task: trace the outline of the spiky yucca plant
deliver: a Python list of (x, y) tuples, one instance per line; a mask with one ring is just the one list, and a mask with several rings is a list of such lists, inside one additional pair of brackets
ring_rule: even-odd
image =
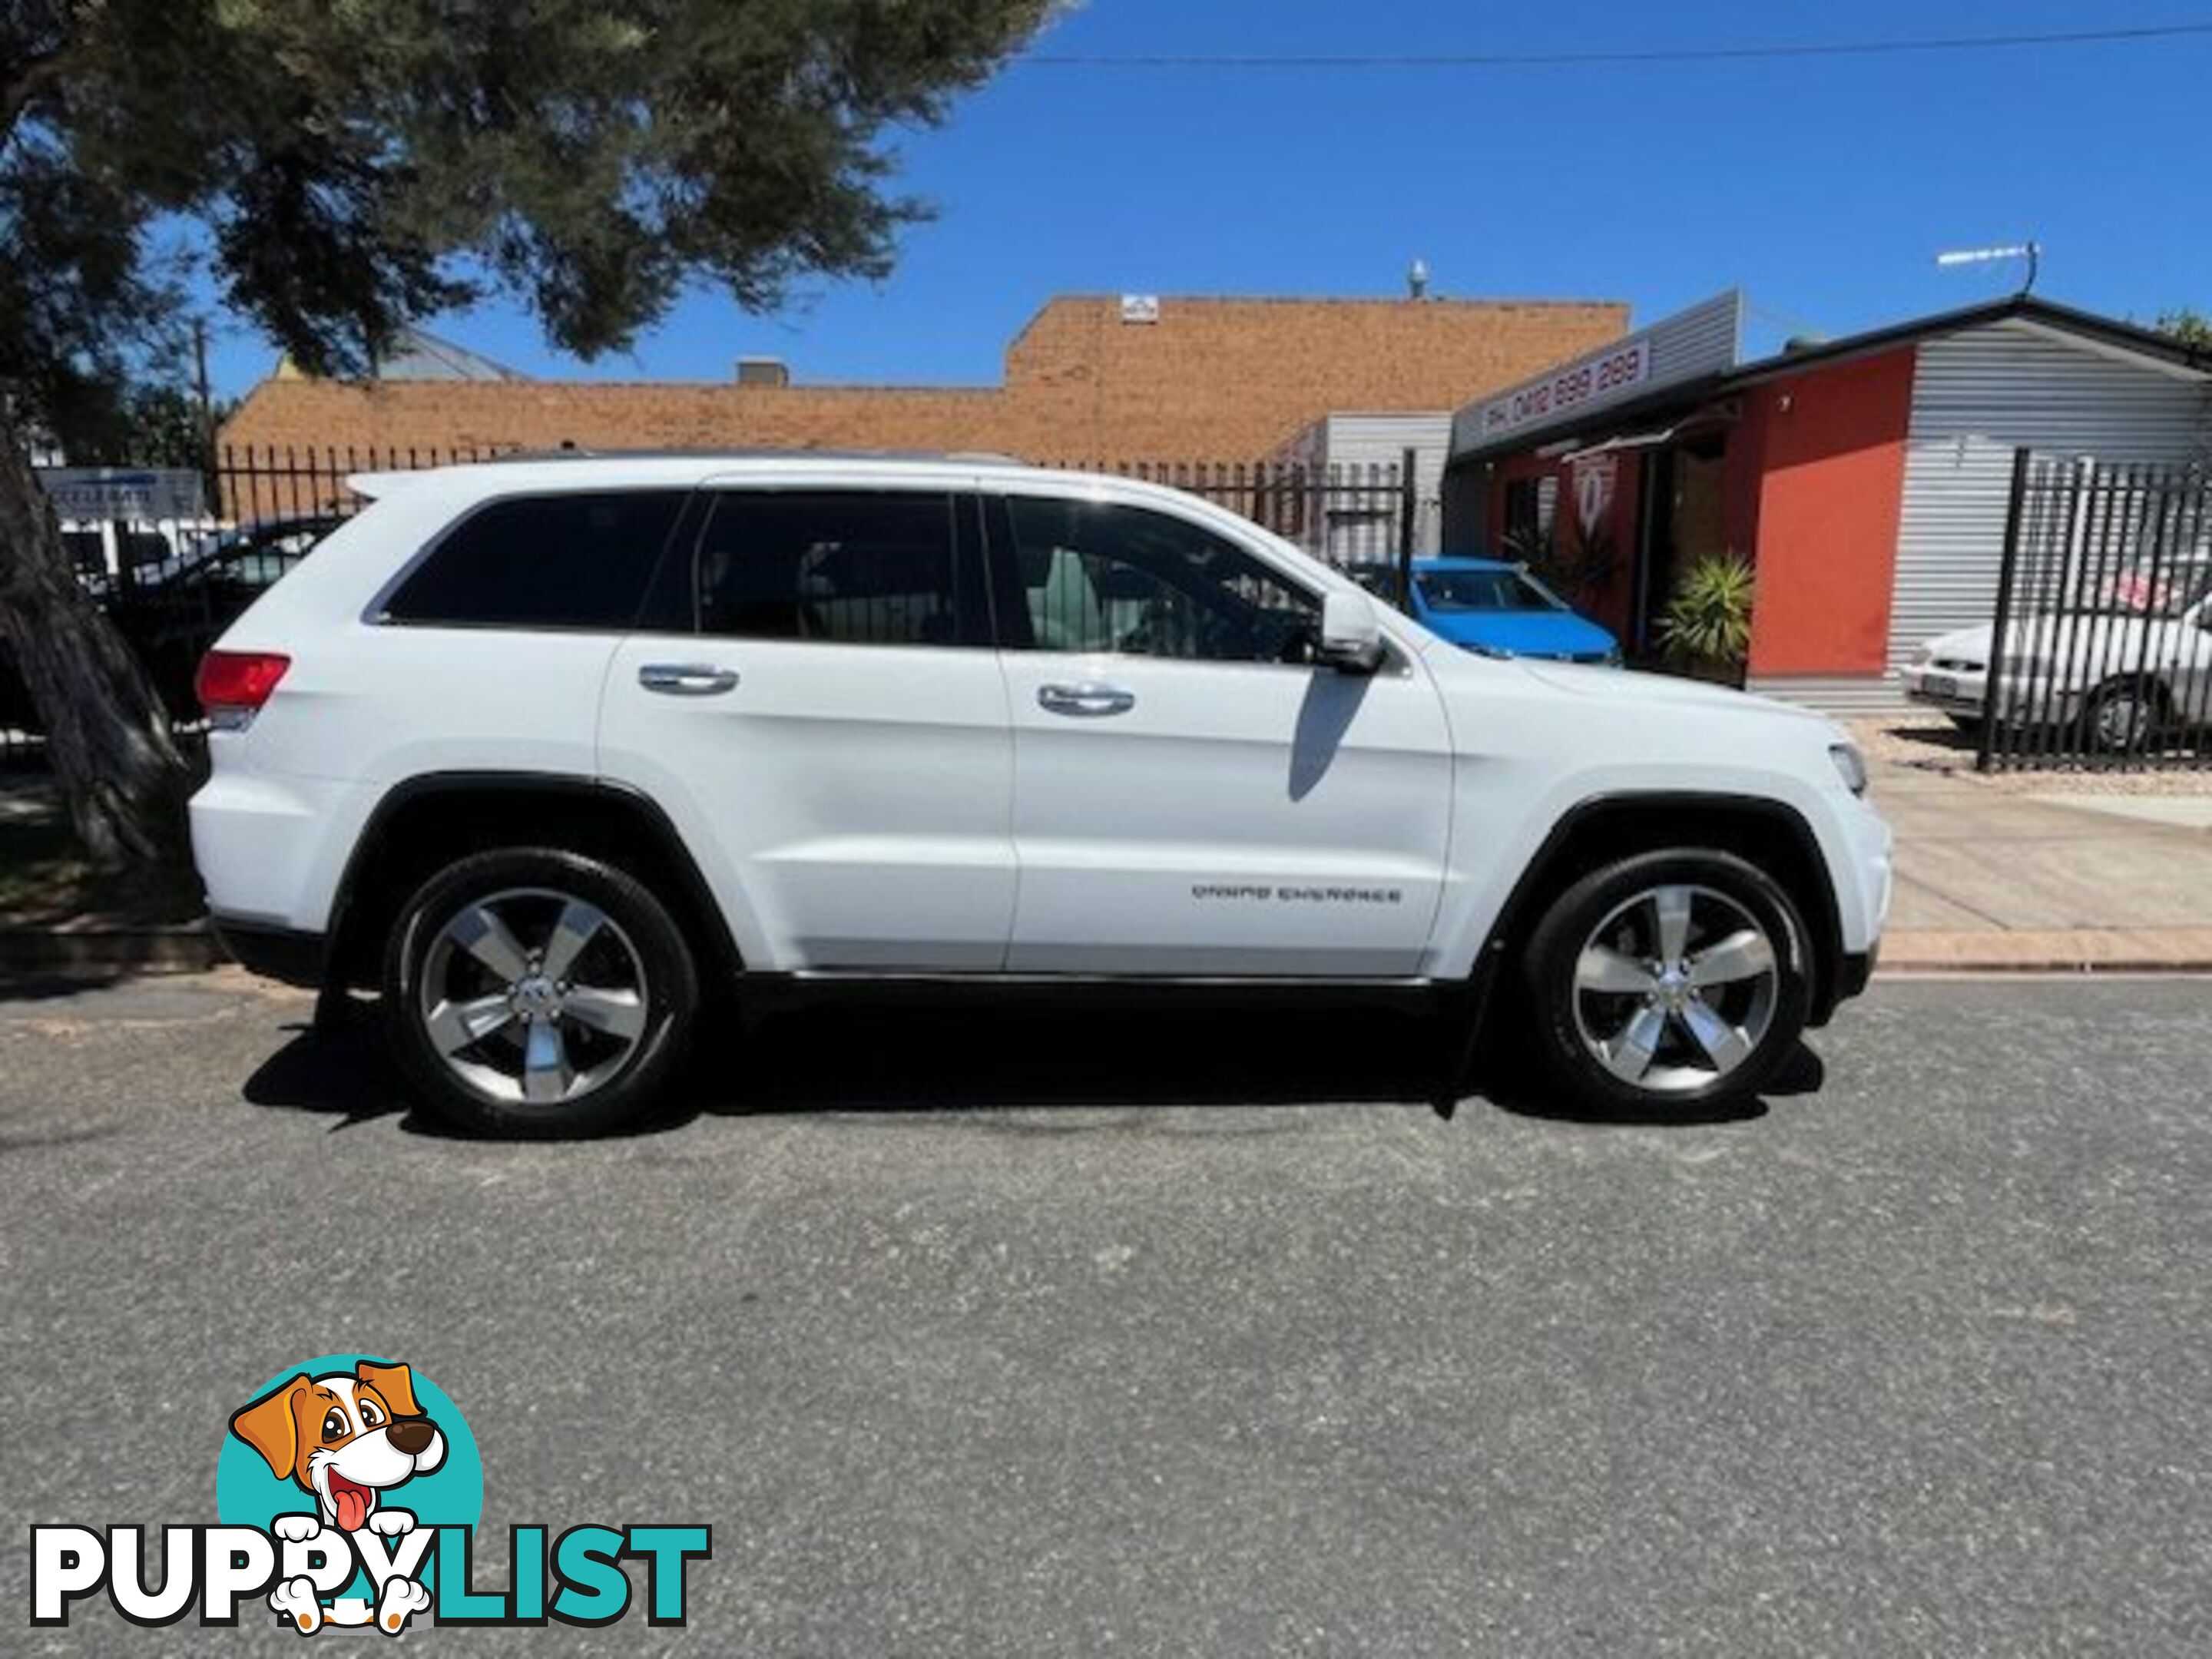
[(1683, 665), (1735, 670), (1747, 659), (1755, 574), (1750, 562), (1730, 553), (1702, 556), (1691, 562), (1663, 609), (1657, 630), (1668, 658)]

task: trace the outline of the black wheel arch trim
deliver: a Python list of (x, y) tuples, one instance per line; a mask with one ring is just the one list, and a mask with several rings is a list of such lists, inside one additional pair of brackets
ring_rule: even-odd
[(680, 832), (658, 802), (640, 788), (611, 780), (544, 772), (471, 769), (422, 774), (391, 787), (372, 809), (348, 857), (333, 901), (325, 937), (329, 943), (325, 961), (330, 974), (343, 974), (355, 943), (347, 931), (361, 884), (394, 818), (426, 798), (520, 793), (566, 794), (611, 805), (634, 815), (653, 839), (684, 890), (677, 897), (695, 914), (732, 975), (743, 971), (743, 958), (724, 915)]
[(1475, 1030), (1484, 1022), (1507, 943), (1525, 929), (1532, 907), (1548, 887), (1556, 860), (1573, 836), (1600, 818), (1652, 811), (1707, 811), (1762, 819), (1790, 836), (1813, 878), (1818, 894), (1790, 893), (1813, 936), (1807, 941), (1812, 982), (1808, 1025), (1825, 1025), (1840, 1000), (1856, 991), (1844, 963), (1840, 917), (1831, 869), (1809, 823), (1792, 806), (1771, 798), (1703, 791), (1627, 791), (1587, 797), (1560, 815), (1523, 868), (1478, 952), (1471, 978)]

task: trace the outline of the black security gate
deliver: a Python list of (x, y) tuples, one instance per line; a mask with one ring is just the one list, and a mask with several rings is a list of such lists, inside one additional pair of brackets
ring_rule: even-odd
[(2117, 465), (2042, 456), (2024, 450), (2017, 453), (1989, 651), (1978, 757), (1979, 769), (2212, 768), (2212, 481), (2197, 467)]
[(1397, 462), (1316, 464), (1271, 462), (1246, 464), (1071, 462), (1073, 470), (1101, 471), (1165, 484), (1205, 498), (1252, 520), (1358, 580), (1372, 592), (1401, 608), (1412, 558), (1425, 545), (1432, 547), (1439, 504), (1419, 495), (1415, 452), (1407, 450)]

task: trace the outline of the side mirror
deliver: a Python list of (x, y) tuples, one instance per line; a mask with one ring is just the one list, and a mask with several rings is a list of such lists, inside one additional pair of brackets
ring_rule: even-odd
[(1364, 593), (1331, 590), (1324, 598), (1319, 638), (1314, 660), (1342, 672), (1370, 675), (1381, 665), (1385, 654), (1380, 622), (1373, 601)]

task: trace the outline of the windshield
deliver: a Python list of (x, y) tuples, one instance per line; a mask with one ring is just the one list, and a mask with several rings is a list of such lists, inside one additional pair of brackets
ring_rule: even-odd
[(1517, 570), (1449, 571), (1423, 574), (1415, 578), (1422, 597), (1431, 609), (1441, 612), (1504, 611), (1538, 612), (1562, 610), (1566, 608), (1533, 580)]
[(2097, 611), (2143, 617), (2176, 617), (2212, 592), (2212, 563), (2199, 559), (2162, 562), (2154, 568), (2151, 561), (2142, 561), (2116, 574), (2101, 586), (2094, 607)]

